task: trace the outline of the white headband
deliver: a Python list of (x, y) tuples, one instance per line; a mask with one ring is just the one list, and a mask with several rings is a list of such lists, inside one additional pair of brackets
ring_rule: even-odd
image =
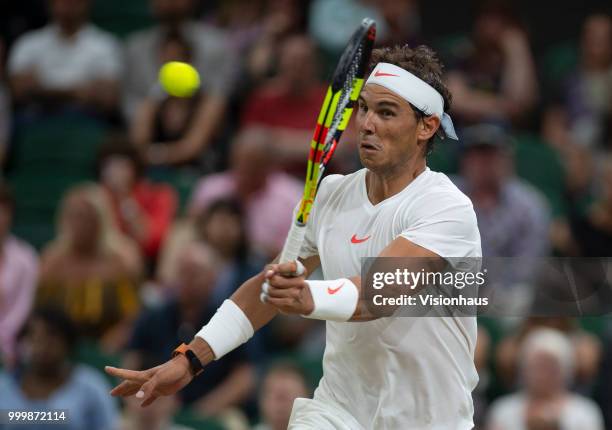
[(441, 126), (447, 136), (452, 139), (458, 140), (451, 117), (444, 110), (444, 101), (442, 95), (431, 86), (411, 73), (395, 65), (381, 62), (374, 69), (367, 80), (366, 84), (375, 84), (380, 85), (390, 90), (410, 103), (415, 107), (427, 115), (434, 115), (441, 119)]

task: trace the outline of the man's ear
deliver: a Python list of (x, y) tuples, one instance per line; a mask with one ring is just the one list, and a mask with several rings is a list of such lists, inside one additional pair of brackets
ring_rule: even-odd
[(434, 115), (430, 116), (423, 117), (418, 126), (417, 137), (418, 141), (426, 141), (430, 139), (436, 132), (440, 126), (440, 118)]

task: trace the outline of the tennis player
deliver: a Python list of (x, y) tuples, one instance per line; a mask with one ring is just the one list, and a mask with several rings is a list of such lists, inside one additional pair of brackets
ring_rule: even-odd
[[(269, 265), (257, 276), (244, 283), (220, 308), (189, 345), (181, 345), (172, 359), (157, 367), (143, 371), (107, 368), (107, 373), (126, 379), (110, 392), (117, 396), (137, 395), (146, 406), (160, 396), (172, 394), (184, 387), (209, 363), (242, 344), (279, 312), (327, 321), (326, 348), (323, 361), (324, 375), (312, 399), (297, 399), (294, 404), (289, 429), (372, 429), (467, 430), (473, 427), (473, 407), (471, 393), (478, 380), (473, 361), (476, 338), (476, 321), (474, 317), (377, 318), (361, 296), (360, 258), (377, 256), (428, 257), (442, 263), (450, 256), (453, 264), (482, 255), (475, 213), (470, 200), (455, 187), (445, 175), (429, 170), (425, 161), (435, 136), (457, 139), (448, 111), (451, 97), (443, 83), (441, 65), (433, 52), (424, 46), (413, 49), (405, 46), (373, 50), (373, 69), (360, 96), (356, 118), (359, 134), (359, 155), (364, 168), (348, 176), (330, 175), (322, 181), (308, 224), (299, 262)], [(307, 274), (322, 266), (325, 281), (307, 281)]]

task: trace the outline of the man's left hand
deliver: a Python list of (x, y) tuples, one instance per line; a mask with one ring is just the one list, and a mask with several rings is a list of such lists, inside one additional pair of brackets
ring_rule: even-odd
[(278, 264), (272, 264), (266, 267), (265, 274), (266, 284), (262, 287), (267, 295), (265, 302), (275, 307), (282, 313), (288, 314), (309, 315), (314, 309), (314, 304), (312, 296), (305, 280), (309, 273), (304, 269), (300, 275), (297, 274), (298, 270), (298, 264), (294, 261), (286, 263)]

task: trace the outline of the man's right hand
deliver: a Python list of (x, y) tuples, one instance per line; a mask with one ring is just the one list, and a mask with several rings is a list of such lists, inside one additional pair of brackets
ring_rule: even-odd
[(110, 394), (114, 396), (127, 397), (136, 394), (136, 397), (142, 399), (141, 407), (148, 406), (161, 396), (171, 395), (177, 392), (188, 384), (193, 378), (187, 358), (184, 355), (180, 354), (163, 364), (147, 370), (137, 371), (106, 366), (105, 370), (108, 374), (123, 379), (121, 383), (111, 390)]

